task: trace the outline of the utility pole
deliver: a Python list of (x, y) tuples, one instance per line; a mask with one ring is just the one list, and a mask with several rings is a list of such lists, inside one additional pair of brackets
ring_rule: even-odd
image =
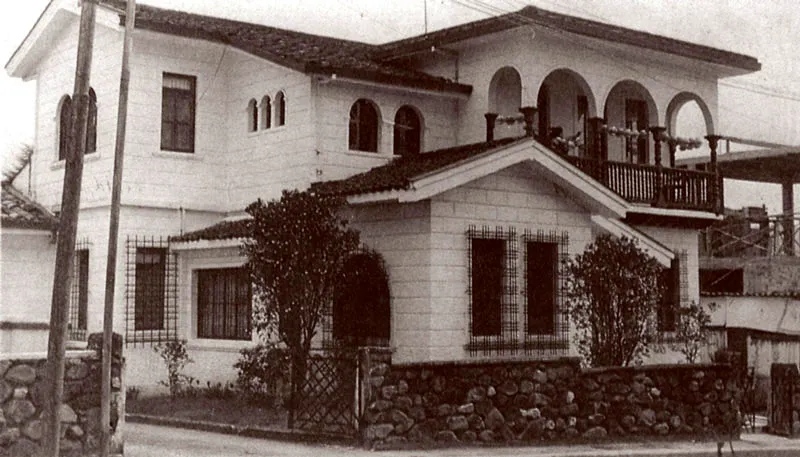
[(95, 14), (96, 0), (82, 0), (77, 58), (72, 107), (70, 135), (66, 160), (61, 209), (58, 231), (55, 270), (52, 298), (47, 360), (47, 380), (50, 393), (45, 400), (45, 432), (44, 437), (45, 457), (58, 457), (60, 441), (60, 425), (59, 410), (63, 400), (66, 343), (68, 319), (68, 309), (78, 217), (89, 107), (89, 85), (95, 24)]
[(129, 58), (132, 49), (133, 31), (135, 23), (135, 0), (127, 0), (126, 16), (121, 69), (115, 149), (115, 154), (108, 245), (103, 330), (101, 407), (101, 422), (102, 426), (101, 445), (101, 457), (109, 457), (110, 436), (111, 371), (112, 359), (113, 318), (118, 240), (124, 149), (126, 132), (129, 83), (130, 79)]

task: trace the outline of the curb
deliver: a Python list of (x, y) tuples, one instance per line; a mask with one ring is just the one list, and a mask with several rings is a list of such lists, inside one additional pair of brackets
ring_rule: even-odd
[(356, 446), (360, 444), (359, 440), (355, 437), (351, 437), (326, 433), (276, 429), (248, 426), (238, 426), (215, 422), (173, 418), (143, 414), (127, 413), (124, 419), (128, 422), (181, 428), (247, 437), (300, 443), (333, 444)]

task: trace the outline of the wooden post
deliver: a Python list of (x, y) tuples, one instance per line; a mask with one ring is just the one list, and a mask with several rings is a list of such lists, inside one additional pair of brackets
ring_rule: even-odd
[(589, 142), (589, 156), (594, 159), (599, 161), (602, 160), (606, 160), (606, 155), (603, 150), (603, 133), (602, 128), (605, 123), (605, 119), (600, 117), (591, 117), (589, 121), (590, 134), (587, 136), (586, 141)]
[(677, 142), (674, 138), (670, 138), (667, 143), (668, 144), (669, 158), (669, 168), (675, 168), (675, 164), (677, 147)]
[(72, 111), (72, 122), (67, 151), (58, 231), (55, 270), (51, 306), (50, 329), (48, 340), (47, 369), (47, 384), (50, 395), (45, 395), (43, 444), (45, 456), (58, 457), (60, 441), (60, 425), (59, 410), (63, 400), (66, 342), (68, 327), (68, 309), (79, 208), (89, 108), (89, 84), (94, 36), (96, 0), (82, 0)]
[(709, 143), (710, 155), (709, 172), (713, 174), (710, 199), (714, 207), (714, 211), (718, 214), (723, 212), (721, 195), (722, 191), (722, 181), (718, 175), (717, 156), (717, 150), (718, 142), (721, 136), (712, 134), (705, 137)]
[(651, 126), (649, 129), (652, 134), (654, 142), (654, 154), (656, 169), (656, 184), (654, 200), (658, 206), (664, 206), (665, 202), (665, 198), (663, 180), (664, 182), (663, 176), (662, 155), (661, 151), (662, 145), (662, 136), (666, 129), (665, 127), (659, 126)]
[(782, 203), (783, 219), (782, 223), (783, 239), (783, 250), (784, 255), (791, 256), (795, 255), (795, 251), (794, 246), (795, 242), (794, 225), (794, 180), (789, 177), (782, 184)]
[(495, 122), (499, 115), (496, 113), (485, 113), (486, 127), (486, 142), (490, 142), (494, 140), (494, 136)]
[(112, 358), (113, 318), (119, 224), (123, 165), (130, 74), (129, 65), (129, 57), (132, 50), (133, 31), (135, 23), (135, 0), (128, 0), (127, 5), (121, 71), (116, 134), (114, 167), (108, 243), (103, 329), (101, 410), (102, 433), (101, 438), (101, 457), (109, 457), (110, 434), (111, 372)]

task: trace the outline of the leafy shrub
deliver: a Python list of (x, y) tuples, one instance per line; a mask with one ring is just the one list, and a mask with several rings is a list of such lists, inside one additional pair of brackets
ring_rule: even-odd
[(218, 399), (227, 400), (236, 398), (239, 393), (234, 384), (229, 382), (224, 384), (220, 382), (212, 383), (209, 381), (206, 388), (203, 393), (204, 393), (205, 397), (212, 399)]
[(187, 387), (191, 387), (196, 380), (193, 378), (182, 373), (182, 371), (188, 363), (193, 363), (193, 361), (188, 355), (186, 346), (187, 340), (175, 340), (164, 343), (160, 343), (153, 347), (154, 352), (158, 353), (166, 365), (168, 373), (167, 381), (160, 381), (160, 384), (168, 387), (171, 396), (176, 396), (182, 393)]
[(238, 371), (237, 385), (239, 389), (257, 401), (282, 405), (288, 395), (287, 387), (289, 386), (290, 360), (289, 350), (271, 345), (260, 344), (254, 347), (240, 350), (241, 358), (233, 365)]

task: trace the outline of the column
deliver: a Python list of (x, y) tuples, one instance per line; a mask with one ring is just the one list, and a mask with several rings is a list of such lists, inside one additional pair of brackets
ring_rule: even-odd
[(790, 178), (782, 182), (782, 199), (783, 219), (782, 223), (783, 235), (783, 251), (785, 255), (791, 256), (795, 255), (794, 248), (795, 241), (794, 224), (794, 211), (793, 207), (794, 199), (794, 194), (793, 190), (794, 180)]
[(494, 140), (494, 135), (495, 123), (499, 113), (485, 113), (486, 125), (486, 142), (490, 142)]

